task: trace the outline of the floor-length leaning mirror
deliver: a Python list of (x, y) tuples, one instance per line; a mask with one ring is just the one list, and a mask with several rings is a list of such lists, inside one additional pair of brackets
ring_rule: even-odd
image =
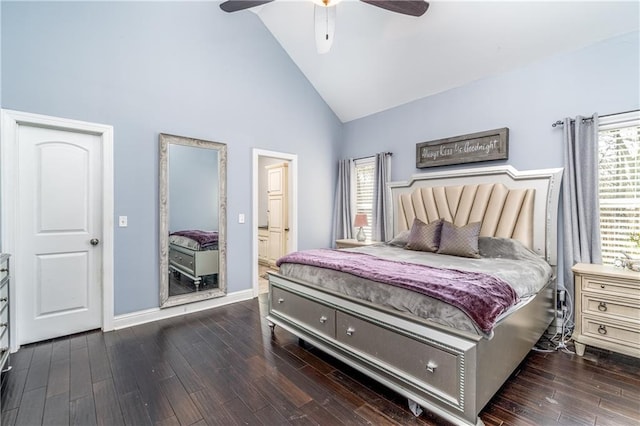
[(165, 134), (159, 134), (159, 192), (160, 296), (162, 308), (226, 295), (226, 144), (198, 139)]

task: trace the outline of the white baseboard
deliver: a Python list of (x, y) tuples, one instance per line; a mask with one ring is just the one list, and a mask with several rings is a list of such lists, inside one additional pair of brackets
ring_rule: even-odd
[(214, 308), (237, 302), (248, 300), (254, 298), (254, 293), (253, 289), (250, 289), (228, 294), (225, 296), (182, 305), (173, 306), (165, 309), (155, 308), (119, 315), (114, 317), (112, 330), (104, 330), (105, 332), (115, 330), (117, 330), (155, 321), (200, 311)]

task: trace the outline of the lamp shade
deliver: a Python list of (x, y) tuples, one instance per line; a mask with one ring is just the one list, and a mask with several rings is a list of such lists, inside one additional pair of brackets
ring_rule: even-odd
[(360, 227), (367, 226), (368, 224), (367, 215), (365, 214), (356, 214), (354, 222), (354, 227)]

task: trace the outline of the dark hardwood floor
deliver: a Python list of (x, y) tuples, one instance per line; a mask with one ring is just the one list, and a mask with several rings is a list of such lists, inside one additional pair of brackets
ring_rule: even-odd
[[(426, 413), (416, 419), (407, 408), (405, 399), (315, 349), (299, 346), (295, 337), (278, 327), (273, 338), (263, 318), (265, 307), (258, 299), (104, 334), (96, 331), (26, 346), (11, 357), (12, 370), (4, 377), (2, 396), (2, 425), (121, 425), (242, 425), (286, 425), (290, 424), (351, 425), (430, 425), (447, 423)], [(546, 353), (532, 352), (483, 411), (480, 418), (488, 425), (596, 425), (637, 425), (640, 417), (640, 362), (636, 359), (589, 348), (584, 358), (561, 352)]]

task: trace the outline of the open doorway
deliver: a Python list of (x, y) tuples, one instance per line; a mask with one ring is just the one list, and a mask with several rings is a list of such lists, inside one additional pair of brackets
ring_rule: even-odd
[(267, 274), (269, 270), (277, 270), (276, 263), (278, 258), (297, 249), (297, 155), (253, 149), (253, 204), (252, 208), (253, 240), (253, 291), (255, 296), (268, 291), (268, 285)]

